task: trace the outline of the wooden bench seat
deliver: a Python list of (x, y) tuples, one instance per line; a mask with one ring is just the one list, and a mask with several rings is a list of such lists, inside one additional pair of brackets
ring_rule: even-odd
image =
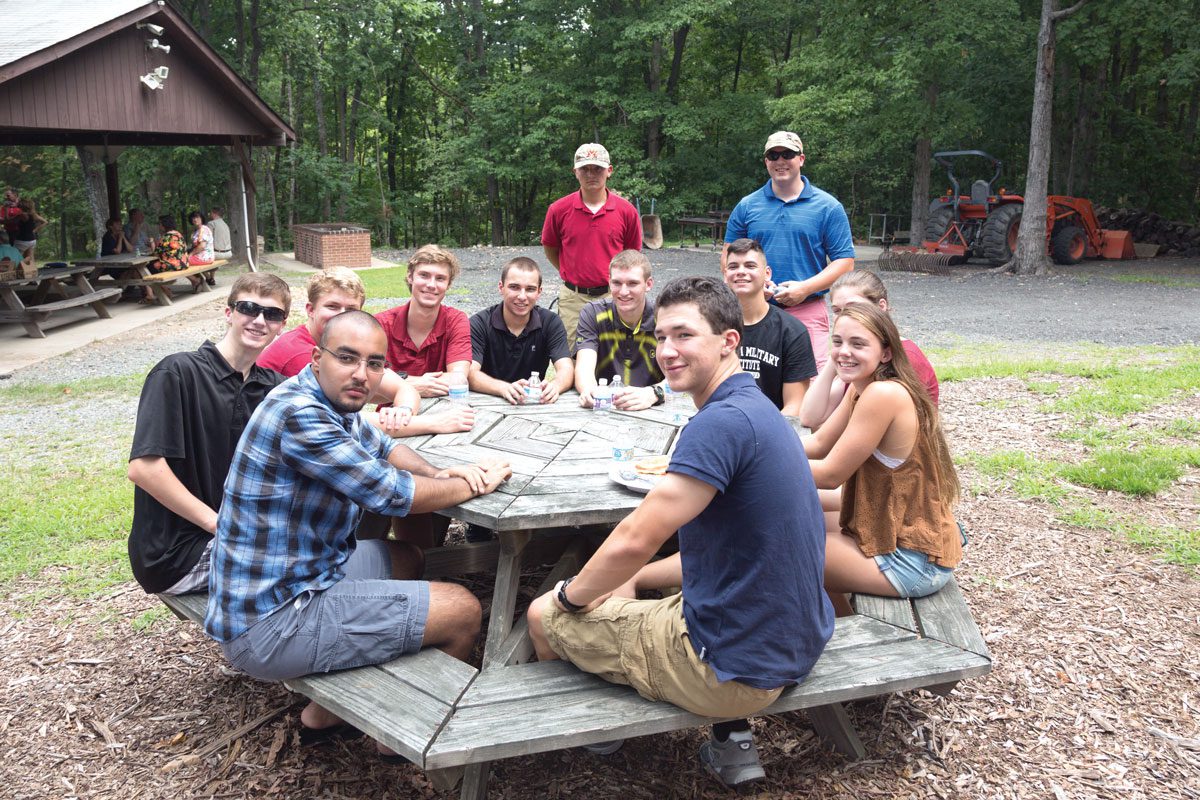
[[(426, 770), (438, 786), (445, 788), (468, 766), (462, 797), (481, 798), (486, 790), (486, 763), (494, 760), (712, 724), (716, 719), (698, 716), (667, 703), (646, 701), (629, 687), (612, 684), (560, 661), (513, 664), (479, 671), (434, 649), (381, 665), (308, 676), (284, 684), (320, 704)], [(849, 759), (862, 758), (866, 753), (841, 703), (919, 688), (945, 694), (961, 680), (990, 672), (991, 658), (954, 579), (936, 595), (911, 601), (867, 596), (854, 597), (856, 615), (838, 620), (833, 637), (805, 682), (786, 690), (763, 714), (805, 710), (818, 734)], [(181, 618), (203, 623), (206, 595), (159, 596)]]
[[(337, 714), (373, 738), (401, 754), (419, 766), (424, 766), (426, 750), (452, 713), (460, 697), (478, 673), (474, 668), (438, 650), (427, 649), (385, 664), (303, 677), (283, 682), (285, 686)], [(181, 618), (203, 625), (208, 595), (194, 594), (179, 596), (159, 595), (160, 599)]]
[[(180, 279), (214, 272), (221, 266), (228, 263), (228, 260), (217, 260), (210, 264), (193, 266), (183, 270), (177, 270), (155, 273), (150, 272), (148, 266), (144, 265), (136, 268), (139, 273), (139, 278), (114, 278), (104, 282), (121, 287), (151, 287), (154, 292), (157, 305), (172, 305), (172, 301), (164, 287)], [(206, 281), (202, 281), (199, 287), (199, 291), (206, 292), (211, 290)]]
[(0, 322), (20, 322), (29, 321), (44, 322), (54, 312), (70, 308), (95, 304), (119, 295), (121, 290), (114, 288), (102, 288), (91, 293), (40, 304), (25, 306), (23, 310), (0, 308)]

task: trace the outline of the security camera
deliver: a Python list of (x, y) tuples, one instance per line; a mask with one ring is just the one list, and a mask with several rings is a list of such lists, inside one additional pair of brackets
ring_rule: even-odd
[(160, 82), (164, 82), (167, 80), (169, 73), (169, 68), (166, 66), (158, 66), (153, 72)]
[(163, 89), (163, 84), (155, 73), (149, 73), (140, 77), (141, 83), (146, 87), (152, 90)]
[(168, 45), (161, 44), (157, 38), (147, 40), (147, 48), (153, 50), (155, 49), (160, 50), (165, 54), (169, 54), (171, 47)]
[(166, 30), (161, 26), (150, 23), (137, 23), (136, 27), (140, 30), (146, 30), (155, 36), (163, 36)]

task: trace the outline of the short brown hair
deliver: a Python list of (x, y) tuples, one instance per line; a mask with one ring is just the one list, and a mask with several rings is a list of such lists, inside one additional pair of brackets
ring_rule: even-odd
[(334, 291), (341, 291), (349, 295), (357, 297), (360, 303), (365, 301), (365, 288), (359, 276), (352, 270), (346, 267), (330, 267), (319, 271), (310, 276), (307, 285), (307, 298), (308, 302), (315, 305), (322, 296)]
[(449, 270), (449, 284), (453, 283), (460, 273), (460, 266), (458, 260), (452, 252), (435, 244), (427, 244), (417, 249), (410, 258), (408, 262), (408, 275), (410, 279), (416, 267), (423, 264), (428, 264), (444, 266)]
[(516, 269), (522, 271), (531, 271), (537, 274), (539, 288), (542, 284), (542, 277), (540, 269), (537, 263), (531, 258), (523, 256), (518, 256), (507, 262), (502, 269), (501, 279), (501, 283), (507, 280), (507, 277), (511, 269)]
[(741, 255), (754, 251), (764, 255), (765, 259), (765, 253), (760, 242), (751, 238), (740, 238), (728, 244), (727, 253)]
[(649, 281), (652, 276), (651, 264), (646, 256), (638, 250), (629, 249), (620, 252), (614, 256), (610, 262), (609, 269), (610, 277), (614, 269), (629, 269), (640, 266), (645, 280)]
[(227, 302), (230, 308), (242, 294), (255, 294), (266, 297), (271, 297), (281, 302), (285, 311), (290, 313), (291, 305), (291, 296), (290, 289), (285, 281), (276, 275), (268, 273), (247, 273), (239, 276), (234, 282), (231, 287)]

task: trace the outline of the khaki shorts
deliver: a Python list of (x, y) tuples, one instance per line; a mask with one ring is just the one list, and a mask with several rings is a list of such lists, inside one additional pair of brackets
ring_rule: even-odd
[(690, 643), (682, 608), (682, 594), (677, 594), (661, 600), (634, 600), (626, 598), (612, 598), (588, 614), (572, 614), (561, 611), (554, 602), (547, 605), (543, 618), (543, 627), (551, 648), (561, 657), (586, 672), (595, 674), (610, 682), (631, 686), (649, 700), (669, 702), (698, 715), (722, 718), (746, 717), (757, 712), (774, 702), (784, 688), (760, 689), (735, 681), (720, 682), (711, 668), (699, 659)]
[(559, 288), (558, 301), (558, 314), (563, 323), (566, 330), (567, 342), (573, 356), (575, 351), (575, 341), (579, 316), (584, 305), (591, 301), (604, 299), (610, 297), (608, 293), (596, 296), (590, 296), (575, 291), (562, 284)]

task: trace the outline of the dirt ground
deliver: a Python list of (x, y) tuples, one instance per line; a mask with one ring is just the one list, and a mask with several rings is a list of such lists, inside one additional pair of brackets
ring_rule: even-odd
[[(1200, 798), (1200, 610), (1195, 572), (1162, 563), (1116, 535), (1062, 525), (1049, 505), (1017, 499), (1011, 491), (965, 467), (961, 474), (968, 493), (958, 512), (972, 539), (957, 577), (994, 657), (994, 671), (940, 698), (919, 691), (853, 704), (848, 709), (869, 752), (864, 761), (849, 763), (814, 736), (803, 712), (759, 719), (754, 724), (768, 779), (744, 795), (765, 798)], [(0, 602), (0, 669), (6, 689), (0, 708), (0, 798), (422, 798), (439, 796), (418, 769), (380, 764), (367, 741), (304, 751), (298, 747), (300, 697), (229, 671), (217, 647), (194, 625), (178, 622), (132, 583), (87, 600), (47, 592), (48, 575), (8, 585)], [(722, 798), (730, 795), (699, 768), (695, 753), (705, 733), (697, 730), (633, 739), (611, 757), (569, 750), (499, 762), (492, 771), (491, 798)], [(971, 453), (1020, 448), (1034, 454), (1071, 447), (1053, 436), (1071, 420), (1039, 411), (1043, 400), (1015, 379), (982, 379), (943, 385), (942, 413), (954, 451)], [(1195, 529), (1200, 511), (1200, 471), (1192, 470), (1169, 491), (1149, 501), (1077, 488), (1081, 500), (1159, 525)], [(1200, 415), (1200, 397), (1129, 419), (1131, 425)]]

